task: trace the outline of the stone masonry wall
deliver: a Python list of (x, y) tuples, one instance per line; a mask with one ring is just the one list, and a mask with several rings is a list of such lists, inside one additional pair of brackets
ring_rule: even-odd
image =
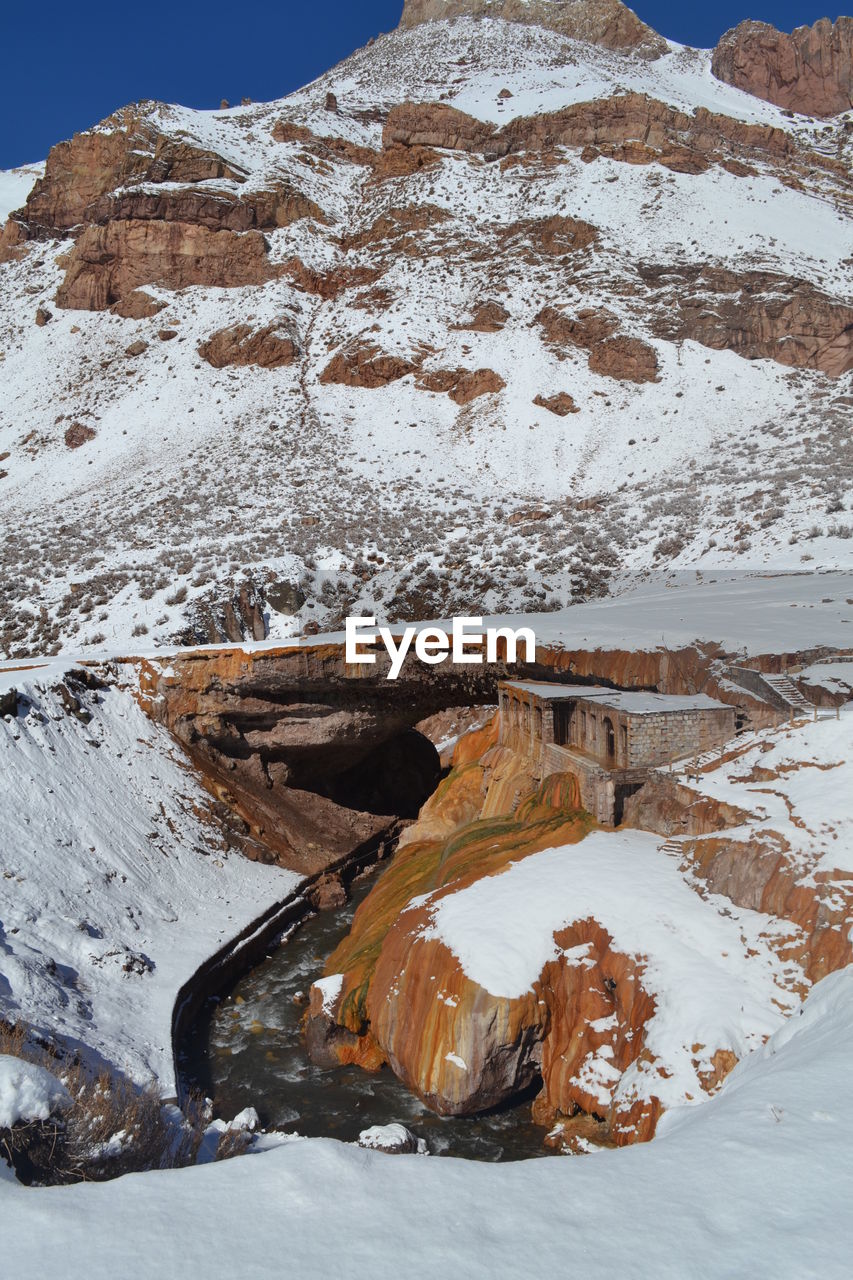
[(720, 747), (735, 735), (735, 713), (734, 708), (726, 708), (672, 712), (631, 717), (628, 732), (628, 768), (665, 763)]

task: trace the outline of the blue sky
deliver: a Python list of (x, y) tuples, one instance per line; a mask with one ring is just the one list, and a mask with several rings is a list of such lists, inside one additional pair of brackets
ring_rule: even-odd
[[(279, 97), (316, 77), (371, 37), (396, 26), (403, 0), (323, 0), (320, 4), (282, 3), (225, 4), (218, 0), (143, 0), (142, 4), (100, 3), (77, 4), (44, 0), (35, 10), (14, 1), (4, 5), (0, 34), (5, 53), (0, 81), (0, 169), (43, 158), (52, 144), (98, 121), (123, 104), (145, 98), (175, 101), (198, 108), (215, 108), (223, 97), (234, 103), (246, 96), (258, 101)], [(741, 0), (698, 6), (661, 0), (641, 0), (633, 6), (643, 19), (669, 38), (696, 45), (714, 45), (722, 32), (745, 17), (760, 18), (786, 30), (815, 20), (827, 11), (819, 0)]]

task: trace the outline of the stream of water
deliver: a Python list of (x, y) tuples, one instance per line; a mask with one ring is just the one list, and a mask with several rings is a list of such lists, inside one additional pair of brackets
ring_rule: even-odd
[(312, 982), (321, 975), (327, 957), (347, 931), (356, 908), (371, 886), (367, 877), (355, 885), (352, 900), (344, 907), (319, 913), (305, 921), (276, 951), (242, 978), (226, 996), (209, 1001), (198, 1021), (181, 1064), (185, 1079), (213, 1098), (216, 1114), (228, 1120), (246, 1106), (255, 1106), (264, 1127), (355, 1142), (361, 1130), (373, 1125), (400, 1122), (426, 1141), (431, 1154), (460, 1156), (485, 1161), (515, 1160), (546, 1155), (543, 1130), (530, 1122), (530, 1099), (501, 1111), (472, 1118), (441, 1118), (432, 1113), (386, 1068), (372, 1074), (355, 1067), (318, 1068), (307, 1057), (301, 1029), (304, 1001)]

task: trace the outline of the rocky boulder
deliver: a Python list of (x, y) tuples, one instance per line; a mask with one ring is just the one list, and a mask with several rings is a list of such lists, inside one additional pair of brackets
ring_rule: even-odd
[(87, 426), (79, 422), (74, 422), (65, 430), (64, 439), (66, 446), (71, 449), (75, 449), (80, 447), (96, 437), (96, 431), (92, 428)]
[(419, 367), (419, 363), (407, 357), (386, 354), (374, 343), (361, 344), (357, 343), (349, 346), (336, 354), (321, 373), (319, 379), (320, 384), (334, 384), (373, 389), (385, 386), (416, 371)]
[(437, 392), (446, 392), (458, 405), (463, 406), (483, 395), (497, 393), (506, 386), (504, 379), (491, 369), (466, 370), (461, 368), (453, 370), (437, 370), (421, 374), (417, 381), (417, 386), (422, 389)]
[(653, 382), (658, 380), (658, 358), (653, 347), (639, 339), (620, 335), (595, 344), (590, 350), (589, 367), (592, 372), (619, 380), (631, 381), (637, 383)]
[(198, 347), (199, 355), (215, 368), (252, 365), (269, 369), (290, 365), (297, 357), (299, 350), (295, 337), (286, 324), (273, 323), (256, 330), (249, 324), (238, 324), (218, 331)]
[(802, 26), (787, 34), (764, 22), (745, 21), (724, 34), (713, 53), (712, 72), (720, 80), (786, 109), (813, 116), (830, 117), (849, 110), (853, 104), (853, 17), (839, 17), (835, 23), (823, 17), (812, 26)]
[(501, 331), (509, 318), (509, 313), (503, 305), (495, 301), (487, 301), (476, 307), (470, 319), (453, 326), (454, 329), (486, 333), (492, 333)]
[(383, 1152), (387, 1154), (428, 1154), (427, 1143), (398, 1122), (385, 1125), (376, 1125), (364, 1130), (359, 1134), (358, 1145), (363, 1148)]
[(557, 416), (563, 417), (580, 411), (573, 398), (569, 393), (563, 391), (547, 397), (540, 393), (534, 398), (533, 403), (538, 406), (546, 409)]

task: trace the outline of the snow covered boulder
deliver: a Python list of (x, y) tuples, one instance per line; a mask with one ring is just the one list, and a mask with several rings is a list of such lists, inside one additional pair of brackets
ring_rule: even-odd
[(12, 1055), (0, 1055), (0, 1129), (11, 1129), (22, 1123), (47, 1120), (50, 1116), (65, 1110), (71, 1105), (72, 1100), (66, 1088), (57, 1078), (44, 1068)]
[(427, 1143), (398, 1122), (385, 1125), (376, 1125), (364, 1130), (359, 1134), (358, 1145), (363, 1148), (380, 1151), (390, 1154), (428, 1154)]
[[(72, 1099), (64, 1085), (48, 1070), (14, 1055), (0, 1054), (0, 1176), (15, 1177), (27, 1184), (41, 1180), (56, 1144), (59, 1116), (71, 1107)], [(13, 1173), (7, 1173), (4, 1161), (12, 1167)]]

